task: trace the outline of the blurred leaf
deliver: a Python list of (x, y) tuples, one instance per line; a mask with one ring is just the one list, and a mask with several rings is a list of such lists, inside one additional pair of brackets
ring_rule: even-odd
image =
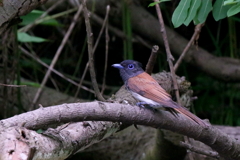
[(44, 13), (43, 11), (37, 10), (33, 10), (28, 14), (20, 17), (22, 20), (23, 21), (19, 24), (22, 25), (27, 25), (32, 23)]
[(190, 9), (189, 9), (187, 17), (185, 21), (184, 20), (184, 25), (188, 26), (189, 24), (193, 19), (195, 17), (198, 10), (201, 4), (201, 0), (191, 0), (190, 7)]
[(159, 3), (168, 1), (172, 1), (170, 0), (161, 0), (157, 2), (153, 2), (148, 5), (148, 7), (152, 7)]
[(20, 61), (20, 63), (21, 67), (25, 67), (33, 69), (34, 68), (41, 68), (41, 65), (32, 60), (28, 59), (24, 59)]
[(224, 1), (225, 0), (216, 0), (216, 1), (213, 6), (213, 10), (212, 13), (213, 11), (213, 16), (216, 21), (217, 21), (226, 17), (227, 15), (227, 13), (228, 9), (232, 6), (230, 5), (225, 6), (223, 5)]
[(238, 3), (234, 5), (228, 10), (227, 15), (229, 17), (234, 15), (240, 12), (240, 3)]
[(235, 1), (236, 0), (228, 0), (224, 1), (224, 4), (222, 5), (226, 5), (235, 4), (239, 2), (240, 2), (239, 0)]
[[(20, 85), (25, 85), (39, 88), (40, 86), (40, 84), (39, 83), (31, 82), (23, 81), (25, 82), (21, 81)], [(17, 84), (17, 81), (14, 81), (14, 84)]]
[(38, 129), (36, 132), (39, 134), (42, 134), (44, 131), (42, 129)]
[(199, 22), (199, 23), (196, 24), (204, 23), (205, 22), (207, 17), (209, 13), (212, 9), (213, 8), (212, 5), (212, 0), (203, 0), (200, 7), (198, 12), (197, 14), (197, 18)]
[[(53, 26), (61, 26), (61, 24), (59, 24), (59, 22), (57, 20), (53, 19), (48, 19), (48, 20), (44, 20), (44, 21), (40, 23), (40, 25), (44, 25)], [(45, 19), (46, 17), (46, 19), (51, 16), (46, 16)]]
[(181, 0), (179, 4), (175, 10), (172, 16), (172, 22), (175, 28), (176, 28), (183, 24), (188, 14), (188, 10), (191, 2), (191, 0)]
[(240, 18), (239, 18), (235, 16), (236, 17), (231, 17), (231, 19), (235, 21), (240, 22)]
[[(30, 24), (32, 23), (41, 16), (44, 12), (44, 11), (37, 10), (33, 10), (33, 11), (26, 15), (20, 17), (23, 21), (19, 24), (23, 26), (26, 25)], [(46, 20), (40, 23), (42, 25), (58, 26), (60, 25), (57, 20), (53, 19), (49, 19), (49, 16), (47, 16), (43, 17), (49, 20)]]
[(32, 36), (24, 32), (19, 32), (17, 33), (18, 41), (21, 42), (32, 42), (39, 43), (48, 41), (49, 40), (40, 37)]
[(194, 25), (200, 24), (200, 21), (199, 21), (197, 16), (199, 15), (196, 15), (193, 19)]

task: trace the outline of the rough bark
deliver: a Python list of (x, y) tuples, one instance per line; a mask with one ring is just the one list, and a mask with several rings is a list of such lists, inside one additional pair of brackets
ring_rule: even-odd
[[(57, 160), (63, 160), (79, 151), (83, 150), (89, 146), (95, 143), (99, 142), (104, 138), (109, 136), (117, 131), (119, 127), (119, 123), (103, 122), (99, 123), (99, 122), (81, 122), (77, 123), (72, 123), (66, 124), (61, 126), (56, 129), (49, 129), (42, 134), (38, 134), (37, 132), (29, 130), (25, 128), (21, 127), (7, 127), (4, 131), (0, 133), (0, 140), (2, 145), (0, 147), (0, 160), (11, 159), (25, 159), (21, 157), (25, 157), (31, 159)], [(105, 127), (108, 126), (108, 128)]]
[(16, 126), (20, 125), (29, 129), (38, 129), (43, 127), (47, 125), (59, 123), (65, 123), (70, 121), (74, 122), (79, 121), (89, 121), (87, 120), (105, 121), (120, 122), (133, 124), (137, 124), (149, 126), (156, 128), (160, 128), (165, 129), (181, 134), (191, 137), (204, 143), (208, 145), (219, 153), (223, 157), (227, 159), (240, 159), (240, 143), (234, 138), (230, 137), (216, 128), (212, 126), (204, 128), (205, 127), (200, 126), (186, 118), (181, 115), (177, 117), (166, 111), (160, 111), (155, 113), (150, 110), (140, 108), (136, 106), (126, 105), (115, 103), (109, 103), (99, 102), (95, 102), (66, 104), (38, 109), (34, 111), (32, 111), (0, 121), (0, 131), (3, 132), (6, 127)]
[(20, 23), (21, 21), (19, 17), (28, 13), (34, 9), (38, 6), (46, 2), (48, 0), (16, 0), (18, 1), (12, 0), (2, 0), (0, 6), (1, 4), (0, 11), (0, 33), (1, 33), (9, 27), (13, 26), (12, 25)]
[[(189, 119), (185, 119), (185, 117), (179, 116), (178, 119), (166, 111), (162, 111), (159, 113), (155, 113), (149, 110), (141, 109), (136, 106), (129, 105), (137, 103), (123, 87), (112, 99), (112, 100), (126, 104), (125, 105), (110, 103), (95, 102), (85, 103), (65, 104), (57, 106), (42, 108), (0, 121), (0, 134), (9, 134), (4, 132), (8, 130), (7, 128), (19, 127), (25, 127), (29, 129), (49, 128), (51, 126), (60, 126), (56, 129), (49, 129), (44, 135), (51, 138), (55, 141), (65, 143), (70, 147), (68, 149), (71, 154), (76, 152), (76, 148), (81, 149), (85, 148), (94, 143), (96, 143), (116, 132), (120, 126), (115, 123), (93, 122), (73, 123), (73, 121), (91, 120), (96, 119), (94, 120), (122, 121), (129, 124), (143, 124), (153, 126), (156, 128), (163, 128), (184, 134), (185, 134), (200, 140), (209, 145), (209, 142), (213, 147), (212, 148), (217, 150), (223, 154), (227, 155), (232, 154), (217, 148), (228, 144), (228, 148), (232, 145), (238, 145), (236, 140), (228, 136), (230, 143), (225, 144), (224, 140), (227, 140), (227, 135), (219, 131), (215, 128), (201, 129), (193, 122), (189, 122)], [(169, 80), (170, 76), (169, 73), (164, 72), (159, 74), (153, 75), (167, 91), (171, 92), (172, 84)], [(188, 89), (190, 85), (183, 77), (177, 79), (180, 86), (180, 93), (190, 97), (191, 95)], [(136, 152), (132, 151), (133, 155), (142, 152), (144, 149), (146, 155), (150, 152), (152, 155), (153, 143), (150, 143), (152, 147), (145, 146), (136, 150)], [(53, 148), (36, 151), (44, 155), (50, 152), (44, 153), (43, 150), (59, 150), (58, 145), (53, 145)], [(125, 144), (133, 143), (135, 138), (127, 137), (123, 138), (128, 139)], [(35, 89), (31, 93), (33, 94), (26, 94), (26, 89), (23, 94), (29, 98), (34, 95)], [(138, 145), (144, 145), (148, 139), (146, 139)], [(189, 101), (185, 101), (185, 105), (189, 106)], [(48, 92), (42, 95), (49, 97)], [(144, 137), (148, 135), (148, 131), (141, 134), (146, 134)], [(150, 142), (145, 144), (153, 142), (153, 137), (151, 137)], [(61, 125), (63, 123), (67, 123), (72, 121), (72, 123)], [(180, 141), (173, 140), (174, 144)], [(70, 145), (75, 142), (79, 142), (75, 145)], [(210, 142), (216, 139), (215, 143)], [(50, 94), (55, 94), (52, 90)], [(28, 146), (28, 142), (23, 142)], [(222, 135), (224, 139), (219, 138)], [(141, 154), (137, 156), (142, 158)], [(114, 140), (111, 144), (116, 143)], [(121, 151), (117, 151), (115, 155), (118, 153)], [(44, 97), (41, 98), (44, 102)], [(169, 132), (165, 135), (170, 135)], [(129, 147), (122, 147), (126, 149)], [(130, 133), (134, 133), (132, 130)], [(231, 131), (230, 135), (233, 135)], [(141, 138), (144, 135), (140, 135)], [(69, 133), (74, 133), (70, 135)]]

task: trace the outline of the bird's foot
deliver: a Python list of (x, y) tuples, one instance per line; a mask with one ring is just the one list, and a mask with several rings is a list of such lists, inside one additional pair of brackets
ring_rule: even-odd
[(145, 102), (137, 102), (136, 105), (142, 108), (145, 108), (145, 104), (146, 105), (148, 104)]

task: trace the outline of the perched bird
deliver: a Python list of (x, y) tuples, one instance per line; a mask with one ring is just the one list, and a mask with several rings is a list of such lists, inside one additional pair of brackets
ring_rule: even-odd
[(185, 108), (181, 106), (172, 100), (171, 96), (158, 84), (156, 80), (155, 80), (148, 74), (142, 69), (142, 64), (136, 61), (132, 60), (125, 60), (118, 64), (114, 64), (111, 66), (117, 68), (120, 70), (120, 74), (125, 84), (126, 88), (133, 96), (135, 98), (140, 101), (137, 105), (142, 105), (146, 104), (153, 108), (158, 109), (161, 107), (165, 107), (166, 108), (182, 114), (202, 126), (208, 126), (208, 124), (190, 112)]

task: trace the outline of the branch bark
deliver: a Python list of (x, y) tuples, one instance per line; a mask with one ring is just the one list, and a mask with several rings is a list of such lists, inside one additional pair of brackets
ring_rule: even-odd
[(93, 49), (92, 44), (93, 46), (93, 34), (91, 28), (89, 17), (90, 15), (88, 10), (86, 6), (86, 0), (82, 0), (83, 9), (85, 22), (87, 35), (88, 50), (89, 66), (90, 74), (92, 83), (95, 93), (96, 96), (99, 100), (104, 101), (106, 101), (105, 100), (100, 91), (97, 84), (96, 75), (94, 67)]
[(103, 122), (79, 122), (77, 123), (71, 123), (63, 125), (55, 129), (49, 129), (43, 133), (39, 134), (35, 131), (29, 130), (23, 127), (16, 126), (7, 128), (2, 132), (0, 134), (1, 145), (0, 148), (0, 159), (12, 159), (12, 157), (22, 159), (21, 157), (28, 157), (25, 159), (33, 159), (56, 160), (62, 160), (82, 150), (95, 143), (97, 143), (116, 132), (119, 128), (119, 123)]
[(19, 17), (28, 13), (40, 5), (44, 4), (47, 0), (22, 0), (14, 1), (14, 2), (10, 0), (3, 0), (1, 1), (0, 14), (0, 33), (1, 33), (6, 30), (10, 26), (21, 22), (20, 18)]
[(50, 107), (42, 108), (32, 111), (0, 121), (0, 132), (4, 131), (6, 127), (21, 126), (30, 129), (35, 129), (44, 128), (46, 125), (64, 123), (68, 122), (87, 121), (91, 120), (100, 121), (104, 121), (121, 122), (125, 123), (145, 125), (157, 128), (165, 129), (191, 137), (204, 143), (208, 145), (215, 150), (222, 156), (227, 159), (240, 159), (240, 143), (235, 139), (229, 136), (212, 126), (204, 128), (198, 125), (186, 118), (180, 115), (176, 118), (175, 116), (170, 113), (166, 111), (161, 111), (155, 113), (147, 109), (143, 109), (136, 106), (126, 105), (115, 103), (108, 103), (96, 101), (97, 102), (81, 103), (76, 103), (59, 105)]
[[(136, 106), (128, 105), (136, 103), (126, 90), (123, 89), (117, 93), (115, 98), (112, 99), (126, 104), (97, 102), (83, 103), (66, 104), (44, 108), (40, 108), (37, 110), (29, 112), (0, 121), (0, 134), (3, 134), (8, 128), (15, 127), (24, 127), (30, 129), (48, 128), (51, 126), (58, 126), (63, 123), (84, 121), (87, 120), (95, 120), (116, 121), (134, 124), (142, 124), (163, 129), (163, 128), (189, 136), (201, 141), (210, 146), (221, 154), (228, 156), (234, 152), (238, 153), (237, 148), (239, 145), (237, 141), (233, 138), (228, 136), (215, 128), (211, 128), (205, 129), (201, 128), (193, 122), (190, 121), (184, 117), (176, 117), (166, 111), (162, 111), (158, 113), (155, 113), (147, 109), (142, 109)], [(87, 137), (85, 141), (83, 139), (84, 145), (80, 145), (74, 146), (75, 148), (67, 148), (73, 153), (75, 153), (77, 148), (84, 148), (92, 144), (92, 142), (96, 142), (103, 137), (107, 137), (112, 134), (105, 134), (108, 133), (113, 133), (119, 129), (119, 126), (115, 125), (115, 126), (110, 123), (102, 125), (105, 122), (94, 122), (95, 125), (90, 125), (84, 122), (74, 126), (75, 123), (73, 123), (61, 126), (55, 130), (50, 129), (54, 134), (45, 134), (57, 141), (61, 141), (65, 140), (62, 134), (62, 130), (67, 133), (71, 133), (75, 130), (81, 135), (67, 135), (68, 139), (72, 139), (75, 141), (68, 141), (70, 144), (76, 141), (77, 137), (81, 137), (82, 130), (87, 126), (88, 130), (83, 132)], [(162, 86), (169, 91), (173, 88), (170, 81), (170, 74), (162, 73), (153, 76), (156, 80), (160, 81)], [(183, 85), (185, 86), (180, 85), (180, 93), (186, 92), (186, 90), (189, 86)], [(181, 84), (186, 84), (187, 83), (180, 78), (176, 80)], [(98, 126), (102, 126), (100, 130), (104, 131), (104, 133), (99, 132)], [(228, 150), (228, 148), (234, 146), (232, 150)], [(89, 130), (91, 134), (87, 134)], [(95, 132), (91, 132), (92, 129)], [(111, 130), (115, 131), (111, 132)], [(63, 142), (67, 143), (67, 141)]]

